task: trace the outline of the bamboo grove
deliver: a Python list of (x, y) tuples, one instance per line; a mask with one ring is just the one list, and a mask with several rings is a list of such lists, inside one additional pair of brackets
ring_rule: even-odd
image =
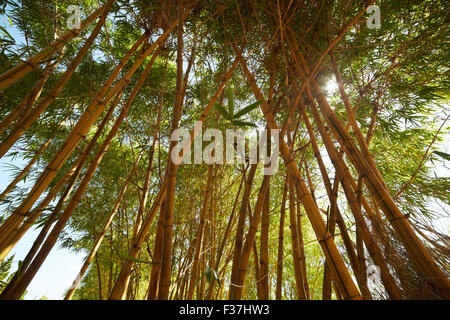
[[(0, 299), (21, 299), (55, 245), (85, 254), (85, 261), (64, 299), (262, 299), (353, 299), (450, 299), (448, 235), (434, 226), (436, 220), (448, 218), (450, 179), (433, 173), (433, 166), (450, 159), (441, 144), (448, 133), (449, 106), (448, 10), (443, 0), (364, 1), (327, 1), (293, 0), (259, 1), (148, 0), (6, 1), (0, 9), (24, 38), (20, 42), (2, 26), (0, 64), (0, 154), (3, 177), (11, 177), (0, 192), (0, 253), (1, 271)], [(263, 175), (264, 164), (176, 164), (170, 156), (178, 144), (170, 136), (179, 128), (189, 129), (193, 141), (199, 138), (193, 128), (198, 121), (207, 129), (279, 129), (280, 168), (272, 175)], [(15, 247), (32, 229), (38, 233), (25, 258), (12, 268)], [(68, 6), (79, 5), (82, 15), (79, 28), (67, 28)], [(368, 28), (373, 4), (382, 10), (379, 28)]]

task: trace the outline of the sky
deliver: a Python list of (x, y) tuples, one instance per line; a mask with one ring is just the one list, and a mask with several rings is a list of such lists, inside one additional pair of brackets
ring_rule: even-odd
[[(67, 249), (61, 248), (56, 244), (29, 286), (24, 299), (40, 299), (44, 297), (50, 299), (59, 299), (63, 298), (65, 292), (75, 278), (82, 265), (87, 253), (76, 253)], [(14, 254), (14, 263), (11, 271), (16, 271), (18, 261), (23, 260), (30, 247), (38, 234), (38, 230), (31, 228), (21, 240), (17, 244), (8, 257)], [(22, 168), (27, 164), (22, 159), (16, 159), (12, 162), (7, 157), (3, 157), (0, 161), (0, 190), (4, 190), (8, 184), (12, 179), (11, 174), (5, 170), (9, 162), (17, 166)], [(24, 42), (23, 36), (12, 26), (10, 26), (6, 17), (0, 17), (0, 25), (6, 28), (11, 35), (15, 38), (17, 42)], [(437, 161), (434, 171), (438, 177), (450, 177), (450, 163), (447, 162), (445, 166), (443, 161)], [(439, 230), (444, 233), (449, 233), (450, 219), (446, 217), (433, 222)], [(442, 152), (450, 153), (450, 139), (447, 138), (439, 147)], [(337, 90), (336, 82), (331, 81), (327, 86), (327, 91), (331, 92)], [(430, 208), (433, 210), (442, 211), (437, 205)], [(450, 134), (446, 134), (448, 138)]]

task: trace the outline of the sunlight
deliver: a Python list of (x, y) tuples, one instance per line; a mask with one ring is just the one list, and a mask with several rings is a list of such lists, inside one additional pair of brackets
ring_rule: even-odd
[(325, 88), (328, 94), (334, 94), (338, 89), (338, 85), (335, 79), (333, 78), (326, 83), (326, 87)]

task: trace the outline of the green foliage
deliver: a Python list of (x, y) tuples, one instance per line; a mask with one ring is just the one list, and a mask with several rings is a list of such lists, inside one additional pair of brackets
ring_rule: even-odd
[(250, 122), (241, 120), (244, 116), (248, 114), (252, 111), (259, 107), (262, 101), (258, 101), (251, 104), (243, 108), (237, 112), (235, 112), (235, 106), (233, 94), (233, 88), (229, 86), (227, 91), (228, 99), (228, 107), (226, 110), (224, 106), (216, 103), (214, 106), (219, 113), (226, 119), (228, 124), (234, 127), (240, 127), (238, 128), (247, 127), (257, 127), (255, 124)]
[(434, 150), (433, 153), (434, 153), (446, 160), (450, 161), (450, 154)]
[[(382, 11), (381, 30), (367, 29), (363, 17), (333, 49), (352, 107), (359, 101), (355, 117), (363, 133), (367, 136), (375, 112), (376, 120), (370, 148), (381, 175), (394, 196), (414, 175), (441, 122), (442, 114), (448, 112), (449, 92), (448, 8), (446, 2), (436, 0), (422, 1), (416, 0), (377, 1)], [(128, 256), (154, 134), (157, 136), (146, 215), (163, 179), (168, 157), (176, 82), (176, 31), (164, 46), (151, 71), (68, 224), (59, 242), (64, 248), (88, 254), (111, 210), (139, 152), (144, 152), (141, 161), (96, 258), (75, 295), (75, 299), (98, 299), (107, 297), (124, 261), (129, 258), (135, 262), (130, 287), (130, 298), (145, 298), (153, 257), (157, 222), (155, 218), (138, 258)], [(291, 85), (298, 79), (293, 76), (294, 62), (288, 47), (281, 43), (276, 1), (223, 1), (199, 1), (185, 24), (184, 55), (187, 60), (196, 42), (194, 66), (189, 77), (180, 123), (180, 127), (191, 128), (209, 102), (235, 58), (231, 45), (245, 46), (245, 59), (275, 114), (275, 120), (281, 126), (287, 119), (296, 97)], [(0, 221), (6, 218), (25, 196), (118, 63), (143, 32), (149, 32), (151, 43), (176, 17), (176, 3), (172, 1), (118, 0), (108, 18), (107, 28), (103, 28), (88, 54), (57, 98), (6, 157), (11, 164), (2, 164), (2, 169), (12, 177), (18, 174), (34, 153), (48, 138), (54, 139), (29, 174), (0, 205)], [(0, 26), (0, 74), (52, 43), (54, 27), (59, 35), (67, 31), (67, 9), (74, 1), (3, 1), (0, 8), (7, 24)], [(345, 1), (293, 2), (283, 19), (293, 29), (308, 64), (312, 66), (345, 25), (362, 8), (362, 1)], [(206, 183), (207, 165), (182, 165), (177, 172), (172, 265), (173, 283), (181, 283), (188, 272), (186, 259), (196, 234)], [(225, 246), (221, 265), (216, 269), (214, 258), (234, 205), (243, 169), (240, 165), (214, 166), (214, 184), (210, 202), (213, 210), (206, 224), (209, 229), (214, 222), (215, 231), (207, 235), (213, 244), (205, 249), (205, 262), (201, 275), (208, 285), (214, 279), (218, 290), (224, 289), (230, 276), (230, 263), (223, 269), (227, 254), (232, 252), (235, 226)], [(448, 129), (444, 127), (425, 162), (409, 186), (396, 201), (404, 214), (410, 214), (412, 219), (431, 221), (447, 214), (433, 209), (433, 202), (449, 205), (450, 179), (434, 171), (437, 162), (450, 161), (450, 156), (442, 146), (448, 141)], [(263, 116), (258, 109), (263, 101), (256, 101), (243, 73), (238, 66), (205, 122), (204, 127), (231, 128), (261, 127)], [(329, 203), (305, 127), (296, 111), (291, 120), (288, 132), (298, 131), (293, 144), (293, 152), (297, 163), (308, 163), (319, 209), (327, 209)], [(302, 221), (307, 269), (312, 298), (321, 299), (324, 258), (315, 234), (302, 207)], [(269, 255), (271, 279), (275, 276), (280, 212), (286, 169), (282, 163), (279, 171), (271, 180)], [(38, 80), (45, 63), (0, 94), (0, 121), (13, 109)], [(48, 62), (60, 61), (43, 90), (40, 101), (47, 95), (60, 78), (94, 27), (95, 23), (60, 52), (54, 54)], [(283, 271), (283, 299), (296, 299), (295, 282), (288, 214), (286, 212)], [(140, 67), (125, 89), (117, 108), (87, 162), (91, 161), (144, 69)], [(104, 111), (50, 185), (54, 186), (73, 163), (95, 133), (103, 116)], [(348, 123), (348, 116), (339, 92), (328, 94), (327, 99), (344, 124)], [(246, 283), (246, 297), (252, 299), (257, 296), (253, 257), (250, 257)], [(351, 236), (354, 241), (354, 220), (340, 190), (339, 203)], [(316, 77), (322, 89), (334, 76), (326, 58)], [(97, 0), (76, 1), (85, 17), (99, 6)], [(258, 167), (249, 207), (254, 208), (262, 175)], [(0, 287), (7, 281), (12, 257), (0, 265)], [(56, 203), (52, 203), (35, 223), (34, 228), (42, 228)], [(125, 66), (118, 79), (127, 74), (140, 51)], [(336, 236), (339, 252), (345, 251), (340, 237)], [(161, 127), (155, 126), (161, 106)], [(330, 162), (327, 169), (331, 178), (335, 172)], [(353, 175), (357, 171), (345, 157)], [(364, 187), (363, 194), (370, 199), (369, 191)], [(260, 234), (258, 230), (256, 244), (259, 248)], [(21, 36), (10, 32), (11, 25)], [(9, 133), (9, 129), (0, 138), (4, 140)]]
[(12, 263), (14, 258), (14, 254), (12, 256), (5, 260), (1, 262), (0, 263), (0, 293), (3, 291), (11, 277), (12, 277), (11, 272)]

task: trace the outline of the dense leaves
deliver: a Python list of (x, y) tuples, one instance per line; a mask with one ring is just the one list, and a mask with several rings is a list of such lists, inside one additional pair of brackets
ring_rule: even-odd
[[(401, 211), (415, 228), (443, 270), (449, 270), (448, 236), (432, 224), (449, 216), (448, 137), (449, 91), (448, 4), (438, 0), (377, 1), (382, 13), (381, 29), (369, 29), (366, 24), (367, 13), (350, 29), (332, 51), (363, 135), (370, 136), (369, 147), (379, 171)], [(179, 126), (191, 130), (236, 57), (232, 47), (244, 48), (244, 56), (280, 127), (287, 123), (286, 139), (328, 227), (331, 207), (306, 127), (298, 110), (291, 115), (302, 82), (295, 72), (295, 63), (286, 36), (293, 36), (311, 70), (330, 43), (365, 6), (367, 1), (186, 1), (182, 4), (192, 10), (184, 24), (184, 72), (192, 65), (183, 85), (186, 89)], [(158, 216), (154, 219), (137, 258), (129, 256), (135, 234), (134, 230), (143, 196), (145, 176), (152, 160), (146, 216), (163, 182), (168, 159), (177, 76), (177, 36), (175, 30), (161, 48), (152, 68), (59, 240), (63, 248), (89, 254), (138, 156), (142, 157), (96, 256), (74, 299), (107, 299), (125, 260), (134, 261), (126, 299), (145, 299), (155, 256), (154, 248), (158, 233)], [(16, 176), (47, 140), (52, 140), (32, 168), (15, 188), (2, 200), (0, 221), (4, 221), (19, 205), (122, 58), (144, 32), (149, 33), (152, 44), (177, 17), (177, 1), (116, 0), (99, 36), (60, 94), (1, 161), (2, 179)], [(242, 198), (241, 181), (248, 172), (247, 164), (213, 166), (213, 181), (204, 231), (195, 297), (201, 299), (207, 296), (209, 285), (215, 286), (214, 299), (227, 298), (237, 221), (236, 214)], [(6, 1), (0, 8), (0, 74), (38, 52), (67, 30), (67, 9), (74, 1)], [(170, 299), (185, 297), (207, 181), (207, 164), (180, 166), (176, 180)], [(263, 128), (267, 125), (259, 109), (265, 101), (256, 99), (243, 72), (237, 67), (204, 123), (203, 128)], [(0, 120), (4, 120), (40, 79), (47, 63), (58, 62), (46, 83), (38, 101), (45, 99), (94, 28), (94, 24), (33, 71), (0, 93)], [(361, 191), (386, 228), (380, 233), (374, 221), (367, 219), (371, 232), (385, 251), (390, 268), (394, 270), (404, 298), (437, 298), (433, 290), (418, 292), (406, 286), (422, 281), (412, 267), (405, 271), (407, 279), (400, 281), (398, 257), (410, 265), (407, 254), (368, 189), (364, 186)], [(283, 200), (287, 169), (281, 161), (279, 171), (270, 179), (269, 226), (269, 272), (267, 276), (271, 299), (275, 292), (281, 210), (300, 203)], [(298, 217), (302, 230), (310, 299), (321, 299), (325, 258), (304, 208), (298, 204)], [(340, 93), (334, 87), (336, 77), (327, 54), (315, 77), (339, 119), (345, 124), (350, 120)], [(298, 299), (288, 218), (284, 223), (282, 299)], [(81, 178), (104, 140), (144, 70), (143, 63), (125, 88), (117, 107), (82, 169)], [(258, 230), (245, 281), (245, 299), (259, 299), (258, 261), (253, 261), (260, 247), (261, 234)], [(95, 134), (106, 112), (104, 111), (66, 162), (49, 187), (57, 184)], [(338, 204), (353, 243), (357, 243), (355, 221), (343, 191), (338, 190)], [(253, 214), (263, 177), (261, 164), (257, 170), (249, 203), (249, 216)], [(43, 228), (63, 191), (63, 187), (33, 226), (38, 229)], [(77, 0), (84, 18), (107, 1)], [(0, 290), (4, 288), (12, 263), (11, 257), (0, 266)], [(320, 138), (319, 145), (332, 183), (337, 176)], [(347, 267), (351, 270), (343, 240), (337, 231), (335, 241)], [(382, 285), (369, 284), (373, 298), (389, 298)], [(129, 71), (140, 53), (139, 49), (120, 74), (119, 79)], [(344, 160), (357, 182), (357, 169), (346, 156)], [(12, 125), (0, 137), (3, 142), (11, 132)], [(220, 250), (222, 256), (218, 267), (215, 262)], [(306, 115), (313, 120), (310, 108), (306, 107)], [(250, 222), (247, 216), (244, 228), (248, 231)], [(366, 251), (367, 266), (373, 263)], [(380, 238), (388, 236), (390, 246)], [(80, 177), (75, 184), (75, 190), (80, 184)], [(309, 100), (301, 98), (302, 105)]]

